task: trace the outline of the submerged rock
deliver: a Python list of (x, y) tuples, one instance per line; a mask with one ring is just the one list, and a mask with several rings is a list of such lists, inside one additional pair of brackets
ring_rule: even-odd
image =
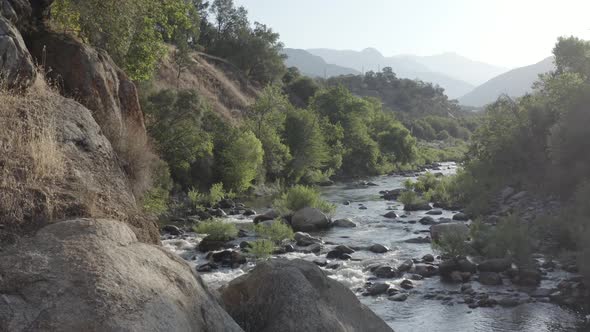
[(333, 226), (337, 227), (348, 228), (353, 228), (357, 226), (353, 221), (347, 218), (343, 219), (339, 219), (333, 222)]
[(387, 291), (390, 287), (388, 284), (384, 283), (377, 283), (368, 287), (365, 294), (370, 296), (374, 296), (382, 294), (387, 292)]
[(385, 266), (380, 266), (373, 270), (373, 274), (377, 277), (386, 279), (393, 278), (397, 277), (399, 275), (398, 271), (394, 268), (390, 266), (384, 265)]
[(501, 285), (502, 283), (502, 279), (498, 273), (492, 272), (481, 272), (479, 275), (479, 281), (481, 284), (488, 285)]
[(412, 204), (408, 204), (404, 205), (404, 210), (407, 211), (414, 211), (427, 210), (431, 210), (432, 208), (429, 203), (425, 203)]
[(398, 216), (395, 212), (391, 211), (389, 212), (384, 215), (382, 215), (386, 218), (393, 219), (398, 218)]
[(342, 331), (359, 332), (363, 331), (388, 332), (393, 331), (385, 322), (359, 301), (357, 297), (347, 288), (338, 282), (327, 277), (325, 273), (313, 263), (297, 259), (295, 260), (276, 259), (260, 263), (250, 273), (233, 280), (221, 290), (221, 299), (227, 311), (246, 331), (267, 332), (282, 331), (286, 332), (307, 331)]

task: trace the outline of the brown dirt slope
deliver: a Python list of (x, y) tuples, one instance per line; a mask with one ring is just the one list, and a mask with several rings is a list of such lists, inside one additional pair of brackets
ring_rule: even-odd
[(206, 99), (213, 110), (228, 120), (234, 122), (241, 118), (243, 111), (252, 104), (259, 93), (260, 88), (251, 82), (234, 66), (223, 59), (195, 51), (191, 56), (191, 64), (181, 72), (180, 79), (178, 79), (178, 69), (174, 61), (174, 49), (170, 48), (169, 54), (162, 62), (156, 75), (154, 87), (158, 90), (165, 89), (193, 89)]

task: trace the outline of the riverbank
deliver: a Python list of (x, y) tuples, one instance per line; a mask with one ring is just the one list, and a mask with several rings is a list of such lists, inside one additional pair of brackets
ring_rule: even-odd
[[(433, 215), (425, 211), (406, 212), (400, 202), (383, 200), (378, 192), (399, 188), (408, 177), (396, 176), (382, 176), (366, 180), (375, 184), (352, 182), (335, 184), (322, 189), (323, 197), (338, 205), (333, 220), (348, 218), (357, 226), (352, 228), (335, 227), (328, 230), (309, 234), (321, 240), (320, 246), (299, 246), (293, 242), (294, 251), (277, 255), (290, 259), (299, 258), (317, 263), (332, 278), (342, 283), (355, 292), (360, 299), (397, 331), (411, 331), (425, 328), (438, 331), (468, 330), (485, 331), (570, 331), (577, 328), (583, 331), (584, 314), (566, 306), (560, 306), (554, 294), (562, 287), (572, 287), (578, 280), (577, 274), (564, 271), (559, 264), (549, 263), (546, 257), (536, 255), (536, 260), (541, 268), (541, 281), (538, 287), (521, 287), (513, 284), (508, 271), (497, 273), (502, 285), (482, 284), (480, 273), (474, 273), (467, 282), (452, 282), (441, 280), (440, 275), (429, 275), (427, 266), (432, 266), (432, 271), (440, 267), (438, 253), (433, 251), (428, 239), (431, 225), (423, 225), (419, 220), (430, 216), (436, 223), (449, 221), (458, 211), (440, 210), (441, 214)], [(194, 248), (203, 237), (197, 234), (187, 233), (180, 237), (163, 234), (162, 241), (164, 246), (185, 258), (195, 269), (211, 263), (206, 254), (197, 253)], [(215, 289), (248, 272), (256, 265), (250, 261), (234, 269), (223, 267), (223, 262), (214, 263), (217, 268), (200, 274), (207, 285)], [(225, 219), (246, 230), (242, 235), (248, 235), (228, 243), (235, 251), (243, 241), (252, 241), (255, 237), (247, 231), (253, 217), (235, 216)], [(343, 245), (352, 250), (349, 259), (332, 258), (336, 249), (346, 250)], [(457, 167), (453, 164), (443, 164), (437, 172), (452, 174)], [(390, 249), (383, 253), (377, 253), (367, 249), (375, 244), (381, 245)], [(397, 214), (398, 218), (384, 218), (389, 211)]]

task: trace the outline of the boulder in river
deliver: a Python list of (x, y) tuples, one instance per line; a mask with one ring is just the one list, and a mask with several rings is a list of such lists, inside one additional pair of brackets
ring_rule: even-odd
[(393, 331), (387, 324), (367, 307), (344, 285), (327, 277), (325, 273), (313, 263), (298, 259), (293, 260), (276, 259), (260, 263), (249, 273), (233, 280), (221, 290), (221, 298), (225, 308), (245, 331), (268, 332), (282, 331), (286, 332), (305, 331), (336, 331), (359, 332), (363, 331), (386, 332)]
[(405, 204), (404, 206), (404, 210), (407, 211), (419, 211), (423, 210), (428, 211), (426, 210), (431, 210), (432, 208), (429, 203), (425, 202), (424, 203), (410, 204)]
[(419, 220), (419, 223), (423, 225), (434, 225), (438, 223), (430, 216), (425, 216)]
[(206, 237), (202, 239), (198, 246), (199, 251), (204, 252), (206, 252), (218, 250), (224, 248), (226, 243), (230, 240), (232, 240), (233, 239), (223, 240), (219, 240), (215, 239), (210, 236), (206, 236)]
[(369, 286), (366, 290), (366, 295), (373, 296), (379, 295), (385, 293), (390, 287), (391, 286), (385, 283), (376, 283), (374, 284)]
[(279, 217), (280, 217), (280, 215), (277, 211), (273, 210), (270, 210), (265, 213), (264, 214), (255, 216), (253, 220), (254, 224), (257, 224), (261, 222), (269, 220), (273, 220)]
[(314, 208), (306, 207), (294, 213), (291, 219), (291, 224), (292, 228), (296, 231), (314, 231), (328, 228), (331, 226), (329, 218), (322, 212), (318, 209)]
[(307, 233), (301, 232), (296, 232), (294, 235), (294, 239), (296, 242), (298, 246), (308, 246), (314, 244), (320, 244), (324, 242), (321, 239), (314, 237)]
[(436, 210), (431, 210), (425, 213), (428, 215), (442, 215), (443, 213), (443, 211), (438, 209)]
[(392, 301), (401, 302), (406, 301), (408, 298), (408, 294), (406, 293), (399, 293), (389, 297), (388, 299)]
[(434, 241), (439, 241), (444, 234), (449, 233), (456, 234), (462, 236), (467, 239), (469, 235), (469, 228), (465, 224), (461, 223), (445, 223), (443, 224), (432, 225), (430, 229), (431, 237)]
[(336, 220), (333, 222), (333, 226), (337, 227), (348, 228), (353, 228), (357, 226), (352, 220), (348, 218), (343, 218), (345, 219), (340, 219)]
[(410, 259), (409, 259), (405, 261), (399, 266), (398, 266), (397, 270), (401, 272), (407, 272), (411, 270), (414, 264), (412, 260)]
[(384, 246), (380, 244), (373, 244), (368, 248), (369, 250), (370, 251), (374, 253), (384, 253), (389, 251), (390, 249), (385, 246)]
[(389, 278), (394, 278), (398, 276), (399, 275), (398, 271), (394, 268), (390, 266), (386, 265), (382, 265), (373, 270), (373, 273), (376, 277), (388, 279)]
[(113, 220), (77, 219), (54, 223), (40, 229), (33, 238), (24, 238), (15, 245), (0, 252), (0, 330), (5, 331), (218, 331), (243, 331), (203, 286), (195, 271), (182, 259), (161, 247), (138, 242), (135, 234), (126, 224)]
[(384, 215), (382, 215), (386, 218), (393, 219), (398, 218), (398, 215), (393, 211), (391, 211), (389, 212)]
[(179, 236), (183, 234), (184, 232), (176, 226), (174, 225), (167, 225), (162, 228), (162, 231), (171, 235), (175, 236)]

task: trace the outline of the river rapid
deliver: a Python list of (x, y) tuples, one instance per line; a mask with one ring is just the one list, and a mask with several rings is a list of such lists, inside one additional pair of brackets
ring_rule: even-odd
[[(386, 295), (374, 297), (362, 295), (362, 289), (367, 282), (386, 282), (399, 289), (399, 284), (403, 279), (378, 279), (365, 267), (378, 262), (385, 262), (393, 266), (398, 266), (407, 259), (419, 259), (426, 254), (436, 254), (429, 243), (421, 244), (404, 242), (409, 239), (428, 235), (429, 226), (409, 222), (426, 216), (426, 211), (404, 213), (402, 204), (395, 201), (386, 201), (380, 197), (379, 191), (400, 188), (408, 177), (398, 176), (380, 176), (365, 180), (372, 182), (377, 186), (361, 186), (354, 182), (337, 184), (322, 188), (322, 194), (325, 199), (338, 205), (333, 219), (349, 218), (358, 225), (354, 228), (333, 228), (327, 231), (311, 234), (322, 238), (327, 244), (319, 255), (294, 252), (280, 256), (288, 258), (300, 258), (311, 261), (324, 260), (326, 252), (336, 245), (342, 244), (352, 247), (365, 247), (376, 243), (388, 246), (391, 250), (383, 254), (376, 254), (369, 251), (359, 250), (352, 254), (352, 261), (337, 261), (340, 267), (326, 270), (330, 276), (348, 286), (368, 306), (397, 332), (428, 331), (505, 331), (534, 332), (589, 331), (584, 315), (567, 308), (550, 303), (546, 298), (532, 298), (524, 291), (505, 282), (503, 286), (484, 286), (475, 281), (470, 281), (475, 291), (488, 294), (495, 299), (508, 298), (518, 299), (523, 303), (515, 307), (469, 308), (463, 301), (463, 296), (460, 291), (461, 284), (442, 283), (438, 276), (413, 282), (415, 287), (408, 291), (409, 297), (405, 302), (390, 301)], [(179, 238), (163, 234), (162, 241), (163, 245), (186, 260), (193, 267), (206, 263), (205, 255), (194, 249), (203, 237), (193, 233), (187, 233)], [(200, 273), (204, 281), (211, 289), (218, 288), (253, 268), (253, 262), (236, 269), (222, 268), (209, 273)], [(548, 273), (542, 281), (541, 288), (554, 288), (559, 281), (568, 276), (566, 271), (557, 270)], [(445, 162), (437, 172), (451, 174), (456, 171), (456, 164)], [(252, 222), (251, 217), (227, 218), (227, 223), (248, 224)], [(382, 216), (389, 211), (394, 211), (400, 216), (406, 214), (406, 218), (388, 219)], [(433, 218), (452, 218), (454, 211), (443, 210), (443, 214)], [(240, 237), (235, 244), (249, 239)], [(264, 212), (264, 208), (259, 208), (257, 212)]]

